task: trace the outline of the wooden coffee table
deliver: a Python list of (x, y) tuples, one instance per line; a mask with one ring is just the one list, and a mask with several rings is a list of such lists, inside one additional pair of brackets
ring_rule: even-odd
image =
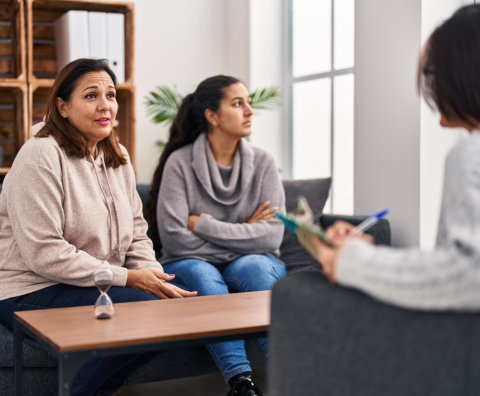
[(133, 353), (139, 353), (175, 347), (241, 338), (265, 336), (270, 323), (270, 291), (255, 292), (187, 298), (115, 304), (115, 313), (113, 319), (99, 320), (94, 317), (93, 306), (87, 306), (16, 312), (14, 316), (15, 358), (15, 381), (16, 395), (23, 395), (22, 354), (22, 344), (25, 333), (51, 350), (58, 359), (59, 364), (58, 389), (59, 395), (69, 395), (72, 381), (76, 373), (84, 363), (93, 358)]

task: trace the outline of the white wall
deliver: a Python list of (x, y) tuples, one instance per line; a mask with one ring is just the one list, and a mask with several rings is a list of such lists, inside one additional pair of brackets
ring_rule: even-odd
[(150, 182), (160, 154), (153, 143), (159, 139), (167, 140), (168, 128), (162, 125), (155, 124), (145, 115), (144, 96), (157, 85), (176, 86), (182, 95), (192, 92), (200, 81), (209, 76), (227, 72), (226, 4), (225, 0), (159, 0), (153, 1), (135, 0), (135, 83), (137, 90), (137, 177), (139, 182)]
[(358, 214), (369, 214), (388, 207), (391, 211), (388, 217), (392, 225), (392, 245), (397, 246), (417, 245), (419, 240), (419, 170), (420, 103), (415, 87), (415, 73), (420, 44), (421, 1), (415, 0), (389, 1), (381, 0), (357, 0), (355, 8), (355, 80), (354, 163), (354, 212)]
[[(435, 241), (443, 184), (444, 161), (447, 153), (458, 140), (463, 133), (458, 130), (445, 130), (439, 124), (439, 115), (429, 108), (423, 100), (421, 104), (420, 167), (420, 246), (425, 249), (433, 248)], [(435, 28), (447, 18), (459, 7), (468, 2), (464, 0), (422, 0), (422, 13), (421, 30), (422, 43), (424, 43)]]
[[(159, 139), (167, 140), (168, 127), (152, 123), (145, 113), (144, 96), (157, 85), (176, 86), (182, 95), (193, 91), (198, 83), (207, 77), (217, 74), (229, 74), (239, 78), (251, 89), (275, 84), (280, 86), (282, 77), (281, 68), (281, 3), (277, 0), (250, 1), (224, 0), (159, 0), (155, 1), (135, 0), (135, 83), (137, 91), (137, 177), (139, 182), (150, 182), (158, 160), (159, 152), (154, 146), (154, 142)], [(253, 123), (252, 143), (269, 151), (274, 155), (279, 167), (282, 167), (283, 142), (281, 130), (280, 111), (256, 113)]]
[[(284, 38), (282, 1), (276, 0), (250, 0), (250, 39), (249, 43), (250, 51), (250, 75), (249, 88), (253, 90), (258, 88), (275, 85), (282, 88), (283, 76), (283, 43)], [(277, 167), (283, 170), (286, 169), (285, 146), (285, 138), (283, 118), (284, 109), (277, 109), (273, 111), (257, 111), (254, 117), (251, 141), (254, 145), (263, 148), (272, 154), (276, 161)]]
[(472, 0), (409, 0), (400, 2), (392, 0), (356, 0), (356, 27), (355, 146), (355, 213), (369, 213), (383, 206), (389, 206), (391, 210), (392, 242), (394, 246), (420, 245), (424, 249), (432, 248), (435, 240), (443, 186), (444, 159), (447, 153), (465, 132), (441, 128), (438, 122), (440, 116), (420, 100), (415, 88), (417, 59), (421, 48), (431, 32), (460, 6), (472, 3)]
[[(389, 206), (394, 246), (414, 245), (431, 246), (435, 236), (443, 176), (443, 163), (445, 154), (458, 138), (460, 132), (440, 130), (437, 117), (418, 97), (415, 85), (416, 64), (421, 45), (432, 29), (461, 4), (472, 0), (356, 0), (355, 31), (356, 39), (355, 78), (355, 214), (367, 214)], [(175, 0), (135, 0), (135, 82), (137, 89), (137, 173), (139, 182), (150, 182), (159, 154), (153, 143), (158, 139), (167, 137), (167, 127), (154, 124), (147, 117), (143, 102), (148, 91), (161, 84), (176, 86), (182, 94), (193, 91), (198, 83), (206, 77), (219, 73), (235, 75), (244, 81), (250, 90), (273, 84), (282, 86), (284, 56), (282, 43), (285, 38), (283, 2), (278, 0)], [(253, 144), (265, 148), (273, 154), (279, 168), (286, 169), (287, 156), (282, 109), (274, 112), (260, 112), (255, 115), (251, 140)]]

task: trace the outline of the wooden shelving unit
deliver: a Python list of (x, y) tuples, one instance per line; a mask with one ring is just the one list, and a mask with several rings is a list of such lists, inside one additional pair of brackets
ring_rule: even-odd
[(118, 124), (115, 129), (116, 135), (129, 152), (134, 168), (136, 163), (136, 133), (134, 71), (134, 3), (123, 2), (85, 0), (0, 0), (0, 72), (0, 145), (5, 145), (5, 156), (4, 163), (0, 165), (0, 182), (8, 171), (16, 153), (31, 135), (31, 126), (43, 119), (46, 97), (57, 73), (54, 28), (54, 21), (69, 10), (99, 11), (124, 14), (125, 82), (117, 84), (117, 99), (119, 103)]
[(16, 152), (26, 140), (28, 119), (27, 90), (26, 48), (25, 35), (25, 16), (23, 0), (0, 0), (0, 109), (0, 144), (3, 148), (4, 159), (0, 166), (0, 178), (7, 173)]

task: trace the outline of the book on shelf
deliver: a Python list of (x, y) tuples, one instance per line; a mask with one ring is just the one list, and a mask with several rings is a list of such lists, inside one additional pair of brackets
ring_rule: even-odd
[(54, 28), (56, 49), (57, 63), (58, 70), (60, 70), (72, 60), (89, 56), (88, 23), (88, 15), (87, 11), (83, 11), (71, 10), (60, 17), (55, 21)]
[(106, 16), (107, 30), (106, 28), (107, 36), (107, 58), (110, 66), (114, 72), (119, 82), (125, 81), (125, 65), (124, 44), (125, 40), (124, 35), (124, 15), (117, 13), (107, 13)]
[(107, 58), (107, 17), (105, 12), (88, 12), (88, 30), (89, 52), (89, 56), (93, 58)]
[(80, 58), (98, 58), (107, 59), (111, 68), (114, 72), (119, 83), (125, 81), (124, 42), (124, 15), (119, 13), (93, 12), (72, 10), (67, 12), (57, 19), (54, 25), (58, 71), (71, 61)]

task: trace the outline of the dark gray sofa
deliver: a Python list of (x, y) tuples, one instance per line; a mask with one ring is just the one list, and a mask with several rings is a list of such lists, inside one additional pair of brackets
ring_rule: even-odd
[(480, 313), (429, 312), (398, 308), (378, 301), (359, 291), (331, 284), (320, 273), (300, 272), (286, 277), (275, 284), (272, 294), (269, 365), (267, 383), (270, 396), (291, 395), (314, 396), (320, 395), (339, 396), (471, 396), (480, 394)]
[[(186, 348), (166, 350), (161, 352), (153, 361), (133, 375), (129, 380), (130, 384), (147, 382), (209, 374), (217, 371), (215, 364), (204, 346), (195, 346)], [(24, 389), (27, 395), (39, 396), (52, 394), (57, 387), (57, 364), (54, 358), (28, 339), (24, 346)], [(288, 212), (294, 209), (298, 195), (304, 195), (308, 200), (315, 214), (320, 216), (326, 201), (330, 185), (330, 179), (312, 179), (298, 181), (288, 180), (284, 181)], [(282, 258), (286, 264), (289, 274), (307, 271), (319, 272), (319, 266), (298, 243), (292, 235), (286, 232), (281, 248)], [(13, 336), (11, 331), (0, 324), (0, 395), (13, 395)], [(390, 231), (388, 221), (383, 220), (369, 231), (379, 243), (390, 244)], [(265, 362), (254, 340), (246, 340), (247, 353), (254, 367), (265, 367)], [(146, 201), (150, 185), (140, 184), (136, 186), (144, 203)], [(320, 218), (324, 226), (332, 223), (339, 216), (325, 215)], [(364, 218), (347, 216), (343, 219), (356, 224)]]

